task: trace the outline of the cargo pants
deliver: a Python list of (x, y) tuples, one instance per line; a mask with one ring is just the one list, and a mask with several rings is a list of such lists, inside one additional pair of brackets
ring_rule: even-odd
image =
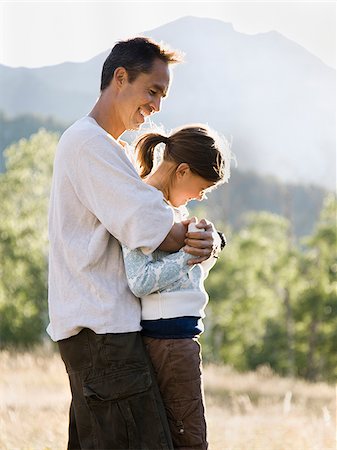
[(185, 339), (158, 339), (144, 336), (143, 338), (154, 368), (159, 387), (166, 410), (175, 450), (208, 450), (203, 383), (202, 378), (202, 371), (201, 348), (197, 338)]
[(70, 409), (68, 450), (88, 449), (105, 450), (146, 450), (172, 450), (173, 446), (165, 411), (153, 371), (153, 370), (139, 332), (115, 334), (96, 334), (91, 330), (84, 328), (79, 334), (58, 342), (60, 353), (69, 376), (72, 399)]

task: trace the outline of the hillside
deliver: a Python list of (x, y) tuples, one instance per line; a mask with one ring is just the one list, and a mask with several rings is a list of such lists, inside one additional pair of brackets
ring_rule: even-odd
[(25, 114), (10, 118), (0, 111), (0, 130), (2, 130), (0, 136), (0, 173), (5, 170), (5, 162), (3, 152), (9, 145), (23, 138), (29, 138), (32, 134), (37, 132), (40, 128), (44, 128), (49, 131), (54, 131), (60, 133), (64, 131), (67, 125), (51, 117), (42, 117), (37, 115)]
[[(207, 195), (208, 200), (202, 203), (196, 202), (191, 202), (190, 210), (192, 214), (203, 215), (221, 226), (228, 225), (237, 230), (243, 226), (245, 214), (250, 211), (268, 211), (285, 216), (291, 221), (293, 234), (297, 239), (311, 233), (318, 218), (327, 191), (319, 186), (280, 182), (279, 178), (255, 174), (250, 171), (243, 171), (233, 167), (229, 183), (223, 185)], [(45, 118), (28, 114), (11, 118), (7, 117), (0, 111), (0, 129), (4, 130), (0, 137), (0, 173), (5, 170), (3, 150), (9, 145), (23, 138), (28, 138), (41, 128), (61, 134), (67, 125), (52, 118)]]
[(190, 211), (204, 210), (210, 220), (223, 226), (227, 224), (237, 230), (245, 226), (245, 217), (248, 212), (255, 211), (268, 211), (286, 217), (291, 223), (291, 231), (294, 238), (301, 238), (312, 233), (322, 207), (323, 201), (328, 192), (324, 189), (313, 185), (304, 185), (292, 183), (281, 183), (276, 177), (263, 176), (250, 172), (244, 172), (237, 170), (232, 170), (232, 175), (228, 184), (224, 184), (214, 191), (207, 194), (208, 199), (205, 204), (194, 202)]

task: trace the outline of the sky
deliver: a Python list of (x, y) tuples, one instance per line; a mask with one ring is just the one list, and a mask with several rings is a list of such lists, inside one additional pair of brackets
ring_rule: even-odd
[(0, 64), (11, 66), (38, 67), (57, 64), (67, 61), (85, 61), (112, 47), (116, 41), (153, 29), (186, 15), (219, 19), (231, 23), (237, 31), (249, 34), (261, 33), (275, 30), (301, 45), (331, 67), (335, 67), (336, 49), (336, 2), (279, 2), (275, 1), (261, 2), (201, 2), (163, 1), (147, 2), (143, 1), (121, 2), (45, 1), (41, 2), (23, 1), (0, 1)]

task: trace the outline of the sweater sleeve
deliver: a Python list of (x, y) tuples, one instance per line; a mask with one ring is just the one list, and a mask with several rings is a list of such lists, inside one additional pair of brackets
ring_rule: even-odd
[(129, 286), (134, 295), (138, 297), (142, 297), (157, 291), (163, 290), (179, 279), (186, 275), (193, 266), (188, 265), (187, 262), (192, 256), (181, 250), (175, 253), (168, 254), (160, 260), (154, 261), (150, 255), (146, 255), (139, 249), (132, 250), (124, 245), (122, 246), (125, 268), (127, 279)]

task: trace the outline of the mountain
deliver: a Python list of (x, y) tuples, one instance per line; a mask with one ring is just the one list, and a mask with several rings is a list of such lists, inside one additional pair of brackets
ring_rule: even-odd
[[(245, 215), (251, 211), (266, 211), (285, 216), (291, 223), (293, 237), (298, 241), (304, 236), (311, 234), (319, 216), (327, 191), (317, 186), (303, 185), (297, 185), (281, 182), (275, 177), (258, 175), (248, 171), (243, 172), (237, 169), (232, 172), (230, 182), (220, 186), (215, 190), (207, 194), (208, 200), (202, 203), (195, 201), (191, 202), (189, 206), (190, 213), (200, 218), (206, 217), (213, 222), (221, 229), (228, 226), (237, 231), (245, 225)], [(42, 128), (60, 135), (68, 125), (49, 118), (43, 118), (27, 114), (10, 119), (0, 112), (0, 129), (4, 131), (0, 136), (0, 177), (5, 168), (5, 159), (1, 159), (3, 149), (23, 138), (28, 138)]]
[[(190, 17), (185, 17), (143, 34), (168, 43), (184, 51), (186, 62), (175, 67), (173, 85), (161, 112), (154, 117), (153, 122), (163, 124), (169, 129), (189, 122), (206, 122), (221, 133), (232, 139), (232, 148), (241, 170), (251, 170), (264, 175), (273, 175), (284, 181), (292, 183), (313, 183), (329, 189), (335, 189), (335, 97), (335, 71), (297, 44), (276, 32), (248, 35), (235, 31), (232, 25), (219, 20)], [(74, 120), (87, 112), (98, 97), (101, 67), (107, 55), (107, 51), (84, 63), (67, 63), (36, 69), (0, 67), (0, 85), (4, 87), (0, 94), (0, 109), (8, 114), (33, 113), (52, 115), (64, 122)]]
[(206, 121), (214, 128), (233, 138), (233, 150), (237, 157), (240, 169), (275, 175), (281, 179), (292, 182), (311, 182), (330, 188), (335, 187), (335, 71), (327, 66), (300, 46), (275, 32), (251, 35), (236, 32), (231, 25), (221, 21), (188, 17), (144, 34), (170, 43), (173, 48), (182, 48), (186, 53), (186, 64), (175, 67), (174, 86), (167, 101), (169, 107), (165, 107), (156, 119), (169, 126), (175, 126), (185, 122), (187, 117), (191, 121)]
[(84, 63), (66, 63), (34, 69), (24, 68), (12, 68), (0, 65), (0, 86), (4, 88), (0, 92), (0, 109), (10, 116), (30, 113), (41, 115), (52, 116), (63, 121), (70, 122), (86, 113), (90, 107), (96, 100), (99, 94), (100, 70), (106, 55), (100, 55)]

